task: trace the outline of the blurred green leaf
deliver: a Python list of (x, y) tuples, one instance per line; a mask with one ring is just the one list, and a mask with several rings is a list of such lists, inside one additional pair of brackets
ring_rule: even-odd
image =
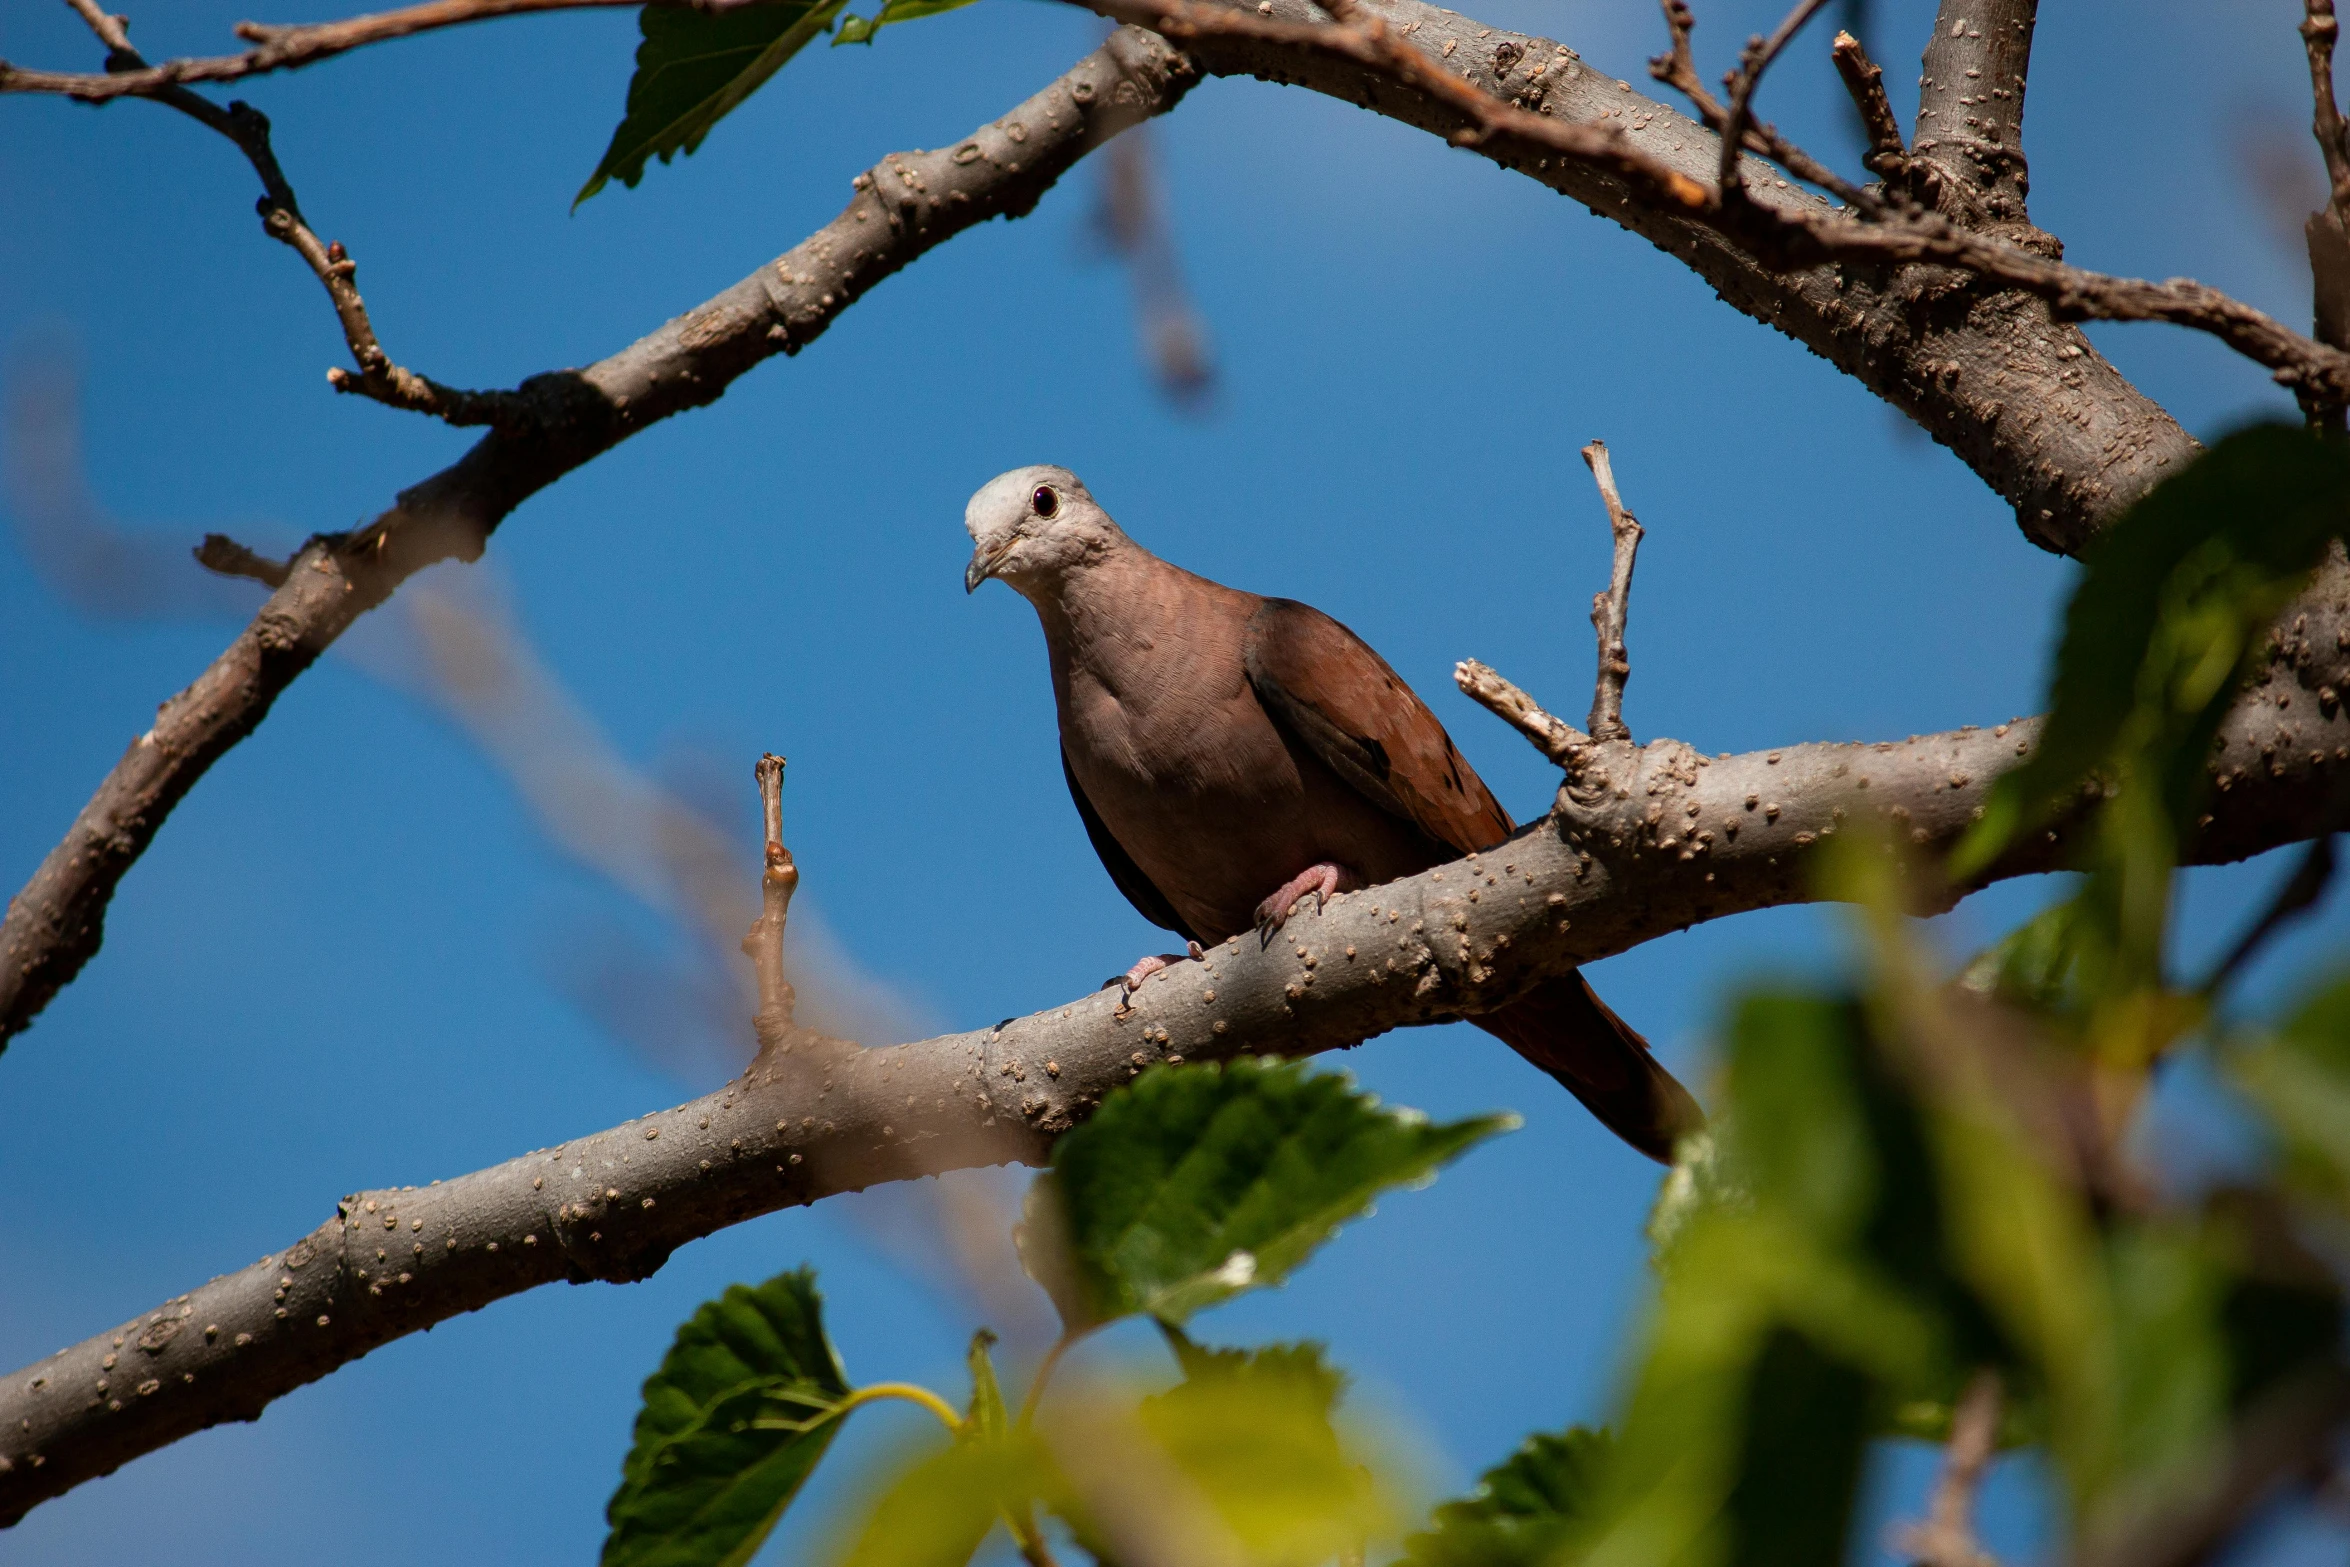
[(882, 27), (928, 18), (963, 8), (975, 0), (887, 0), (871, 19), (855, 15), (842, 16), (832, 46), (855, 43), (869, 44)]
[(2350, 973), (2317, 989), (2275, 1030), (2239, 1040), (2225, 1058), (2234, 1082), (2270, 1119), (2281, 1144), (2285, 1176), (2296, 1188), (2340, 1210), (2350, 1207)]
[(715, 13), (674, 6), (647, 5), (639, 12), (640, 42), (624, 116), (593, 173), (573, 201), (574, 210), (616, 177), (631, 189), (639, 183), (649, 156), (663, 161), (696, 151), (713, 126), (750, 96), (807, 43), (830, 26), (846, 0), (777, 0)]
[(1059, 1489), (1048, 1455), (1028, 1432), (1007, 1432), (983, 1437), (969, 1436), (904, 1463), (873, 1497), (859, 1529), (840, 1558), (847, 1567), (961, 1567), (973, 1557), (998, 1519), (1023, 1514), (1037, 1495)]
[(607, 1507), (609, 1531), (601, 1559), (605, 1567), (738, 1567), (755, 1552), (832, 1441), (849, 1387), (825, 1331), (812, 1269), (781, 1274), (756, 1288), (734, 1285), (683, 1323), (659, 1369), (646, 1381), (632, 1448), (624, 1461), (622, 1482)]
[(1508, 1460), (1484, 1473), (1471, 1496), (1439, 1505), (1433, 1512), (1431, 1530), (1406, 1537), (1401, 1567), (1556, 1567), (1592, 1521), (1613, 1443), (1607, 1432), (1574, 1427), (1560, 1433), (1533, 1433)]
[[(1087, 1503), (1069, 1514), (1083, 1541), (1101, 1541), (1113, 1557), (1133, 1530), (1164, 1541), (1217, 1539), (1249, 1567), (1304, 1567), (1362, 1554), (1368, 1541), (1391, 1535), (1401, 1521), (1393, 1488), (1377, 1463), (1347, 1440), (1334, 1418), (1346, 1379), (1324, 1361), (1321, 1346), (1304, 1342), (1248, 1350), (1200, 1349), (1175, 1329), (1167, 1334), (1187, 1372), (1184, 1382), (1139, 1403), (1139, 1429), (1192, 1493), (1206, 1515), (1187, 1518), (1136, 1511), (1134, 1495), (1122, 1485), (1103, 1485), (1103, 1467), (1077, 1476)], [(1162, 1493), (1151, 1512), (1175, 1498)], [(1166, 1555), (1186, 1559), (1178, 1547)]]
[(1199, 1346), (1180, 1326), (1160, 1320), (1159, 1327), (1186, 1378), (1186, 1384), (1196, 1391), (1226, 1385), (1290, 1384), (1302, 1401), (1320, 1408), (1326, 1418), (1334, 1412), (1348, 1382), (1344, 1373), (1326, 1363), (1323, 1345), (1311, 1341), (1266, 1345), (1248, 1349)]
[(974, 1333), (967, 1350), (967, 1362), (972, 1383), (972, 1392), (964, 1428), (966, 1438), (974, 1440), (992, 1439), (1005, 1434), (1010, 1424), (998, 1377), (993, 1364), (991, 1351), (998, 1338), (991, 1330), (983, 1327)]
[(2070, 898), (2049, 906), (1968, 962), (1958, 976), (1958, 984), (1976, 994), (2056, 1016), (2074, 1014), (2082, 1004), (2080, 976), (2080, 907)]
[(1386, 1188), (1422, 1182), (1475, 1143), (1518, 1124), (1514, 1116), (1482, 1116), (1438, 1126), (1414, 1111), (1384, 1108), (1341, 1075), (1312, 1073), (1301, 1064), (1243, 1060), (1224, 1065), (1158, 1066), (1106, 1098), (1092, 1117), (1055, 1144), (1051, 1167), (1031, 1188), (1019, 1237), (1024, 1265), (1049, 1292), (1073, 1333), (1143, 1312), (1173, 1323), (1254, 1286), (1276, 1284)]
[(1768, 1336), (1755, 1359), (1745, 1398), (1737, 1468), (1724, 1508), (1731, 1548), (1726, 1560), (1734, 1567), (1810, 1567), (1846, 1559), (1845, 1545), (1870, 1433), (1871, 1381), (1849, 1362), (1828, 1356), (1810, 1337), (1781, 1326)]
[(2054, 675), (2050, 716), (2032, 759), (1993, 788), (1983, 820), (1953, 855), (1952, 874), (1961, 879), (1984, 867), (2020, 833), (2042, 825), (2074, 798), (2084, 778), (2137, 754), (2174, 820), (2185, 820), (2199, 791), (2211, 743), (2237, 682), (2271, 623), (2350, 518), (2350, 452), (2293, 426), (2263, 424), (2231, 434), (2131, 508), (2084, 557), (2086, 572), (2069, 605)]

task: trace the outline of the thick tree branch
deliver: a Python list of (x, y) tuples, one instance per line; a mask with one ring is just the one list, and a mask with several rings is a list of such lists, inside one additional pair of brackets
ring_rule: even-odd
[(511, 394), (521, 416), (499, 425), (455, 464), (401, 494), (392, 508), (353, 534), (316, 536), (288, 563), (287, 577), (246, 629), (197, 681), (159, 710), (0, 920), (0, 1043), (23, 1028), (98, 949), (107, 901), (168, 813), (211, 764), (259, 724), (276, 698), (360, 614), (384, 600), (409, 574), (440, 559), (476, 559), (496, 526), (529, 496), (654, 422), (715, 400), (735, 378), (769, 356), (800, 350), (866, 291), (935, 246), (989, 217), (1023, 215), (1091, 147), (1179, 100), (1194, 80), (1187, 62), (1156, 35), (1126, 28), (1025, 104), (948, 148), (893, 154), (854, 181), (855, 195), (841, 215), (770, 265), (622, 351), (583, 370), (536, 375)]
[[(1490, 1011), (1547, 977), (1707, 919), (1816, 898), (1813, 862), (1833, 835), (1876, 821), (1906, 834), (1925, 858), (1946, 850), (1970, 824), (1992, 782), (2030, 749), (2032, 721), (1875, 744), (1815, 744), (1709, 759), (1679, 741), (1594, 746), (1550, 815), (1491, 852), (1350, 895), (1291, 921), (1271, 949), (1238, 939), (1152, 975), (1134, 991), (1101, 990), (996, 1028), (873, 1050), (813, 1039), (766, 1051), (741, 1078), (702, 1099), (451, 1181), (353, 1194), (308, 1237), (0, 1381), (0, 1522), (177, 1438), (227, 1420), (255, 1418), (269, 1402), (388, 1341), (542, 1283), (642, 1279), (684, 1242), (761, 1214), (883, 1181), (975, 1165), (1043, 1160), (1053, 1139), (1151, 1061), (1324, 1052), (1400, 1027)], [(2214, 767), (2222, 787), (2191, 854), (2199, 862), (2233, 859), (2350, 824), (2350, 716), (2310, 692), (2350, 663), (2350, 604), (2328, 599), (2287, 636), (2230, 721)], [(2054, 867), (2066, 849), (2061, 828), (2026, 845), (1985, 880)]]
[(1923, 196), (1945, 214), (1971, 227), (2010, 228), (2027, 225), (2028, 170), (2022, 143), (2024, 103), (2037, 0), (1940, 0), (1933, 33), (1924, 51), (1919, 114), (1911, 152), (1911, 173)]
[[(2070, 552), (2196, 449), (2174, 420), (2125, 381), (2046, 300), (1889, 255), (1870, 261), (1780, 271), (1640, 180), (1512, 135), (1493, 135), (1436, 77), (1475, 87), (1553, 125), (1611, 131), (1617, 144), (1702, 189), (1709, 188), (1718, 157), (1716, 138), (1674, 110), (1588, 68), (1555, 41), (1500, 30), (1419, 0), (1354, 0), (1427, 63), (1428, 85), (1402, 86), (1387, 64), (1241, 31), (1187, 33), (1184, 46), (1205, 70), (1306, 86), (1451, 139), (1563, 193), (1652, 241), (1703, 276), (1729, 304), (1807, 345), (1916, 420), (2013, 504), (2026, 535), (2047, 548)], [(1273, 0), (1267, 16), (1203, 0), (1243, 29), (1253, 20), (1336, 33), (1307, 0)], [(1757, 181), (1757, 205), (1829, 218), (1830, 208), (1805, 194)], [(1135, 0), (1087, 0), (1104, 14), (1141, 15)]]

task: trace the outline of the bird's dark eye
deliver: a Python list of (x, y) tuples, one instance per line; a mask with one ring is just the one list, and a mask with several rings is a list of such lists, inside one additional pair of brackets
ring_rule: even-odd
[(1033, 493), (1031, 503), (1034, 514), (1040, 518), (1049, 520), (1056, 515), (1060, 505), (1060, 496), (1052, 487), (1039, 485)]

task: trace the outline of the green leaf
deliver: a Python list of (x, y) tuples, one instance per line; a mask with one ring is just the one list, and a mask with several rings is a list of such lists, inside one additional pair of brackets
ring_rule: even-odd
[(1473, 1145), (1518, 1123), (1513, 1115), (1482, 1116), (1438, 1126), (1412, 1110), (1385, 1109), (1342, 1076), (1312, 1073), (1300, 1064), (1240, 1060), (1229, 1065), (1158, 1066), (1106, 1098), (1090, 1120), (1057, 1142), (1050, 1169), (1031, 1188), (1020, 1233), (1023, 1263), (1052, 1296), (1072, 1333), (1143, 1312), (1173, 1323), (1252, 1287), (1277, 1284), (1384, 1189), (1431, 1180), (1437, 1169)]
[(837, 1429), (839, 1406), (851, 1391), (824, 1328), (812, 1269), (781, 1274), (754, 1289), (739, 1284), (699, 1308), (680, 1328), (659, 1369), (645, 1382), (631, 1450), (624, 1461), (622, 1481), (607, 1507), (609, 1532), (600, 1558), (605, 1567), (738, 1567), (756, 1551), (823, 1454)]
[(833, 41), (834, 47), (852, 43), (869, 44), (881, 28), (900, 23), (924, 19), (963, 8), (975, 0), (886, 0), (879, 12), (870, 19), (854, 15), (842, 16)]
[(2161, 776), (2174, 820), (2183, 818), (2236, 683), (2274, 616), (2300, 587), (2350, 515), (2350, 452), (2295, 427), (2263, 424), (2232, 434), (2135, 505), (2084, 558), (2086, 572), (2069, 605), (2054, 674), (2050, 717), (2032, 759), (1993, 788), (1984, 819), (1953, 855), (1952, 874), (1961, 879), (1984, 867), (2021, 833), (2042, 825), (2074, 798), (2084, 778), (2138, 750)]
[(990, 1352), (998, 1337), (984, 1326), (974, 1333), (967, 1352), (967, 1361), (972, 1382), (972, 1393), (964, 1428), (967, 1439), (978, 1440), (1000, 1437), (1009, 1429), (1009, 1418)]
[(717, 13), (684, 7), (647, 5), (640, 12), (641, 39), (623, 118), (592, 175), (574, 199), (574, 209), (616, 177), (633, 189), (641, 179), (649, 156), (666, 163), (680, 153), (693, 154), (716, 123), (743, 102), (813, 38), (830, 26), (846, 0), (776, 0)]
[(1431, 1530), (1406, 1537), (1401, 1567), (1552, 1567), (1589, 1528), (1599, 1503), (1601, 1481), (1615, 1444), (1606, 1432), (1573, 1426), (1562, 1433), (1534, 1433), (1505, 1461), (1484, 1473), (1471, 1496), (1439, 1505), (1433, 1512)]

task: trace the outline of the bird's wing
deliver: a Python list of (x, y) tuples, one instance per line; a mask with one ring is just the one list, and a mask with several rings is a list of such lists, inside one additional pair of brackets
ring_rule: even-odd
[(1459, 853), (1490, 848), (1515, 830), (1511, 818), (1456, 749), (1438, 719), (1380, 656), (1339, 622), (1301, 602), (1269, 598), (1251, 620), (1245, 643), (1246, 672), (1259, 699), (1275, 721), (1366, 798)]
[(1065, 781), (1095, 852), (1118, 889), (1148, 922), (1182, 936), (1188, 943), (1200, 940), (1174, 909), (1169, 899), (1152, 883), (1110, 831), (1083, 790), (1070, 765), (1065, 747), (1062, 754)]

